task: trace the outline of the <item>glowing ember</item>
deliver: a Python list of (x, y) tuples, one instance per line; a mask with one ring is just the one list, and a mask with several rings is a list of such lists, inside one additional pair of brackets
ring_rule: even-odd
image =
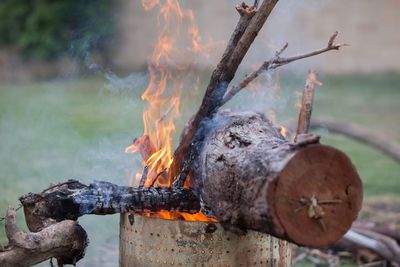
[[(183, 81), (188, 80), (190, 64), (185, 65), (177, 62), (186, 62), (184, 60), (200, 53), (204, 55), (208, 51), (208, 47), (201, 44), (201, 40), (192, 10), (182, 10), (177, 0), (142, 0), (142, 5), (146, 11), (159, 7), (163, 19), (162, 28), (155, 46), (148, 69), (150, 76), (150, 81), (141, 99), (148, 103), (148, 108), (143, 112), (144, 132), (143, 136), (134, 140), (133, 144), (126, 148), (127, 153), (139, 152), (144, 160), (143, 167), (147, 166), (148, 170), (145, 186), (154, 185), (168, 187), (172, 185), (172, 181), (168, 177), (168, 170), (173, 161), (172, 136), (175, 130), (174, 120), (179, 115), (180, 95), (181, 91), (186, 85)], [(200, 213), (192, 214), (169, 212), (160, 212), (156, 213), (146, 213), (142, 215), (171, 219), (182, 219), (192, 221), (216, 221)], [(190, 40), (185, 48), (178, 47), (182, 38)], [(143, 174), (136, 173), (136, 184), (138, 184)], [(185, 31), (188, 36), (184, 36)], [(190, 86), (193, 87), (193, 81)]]

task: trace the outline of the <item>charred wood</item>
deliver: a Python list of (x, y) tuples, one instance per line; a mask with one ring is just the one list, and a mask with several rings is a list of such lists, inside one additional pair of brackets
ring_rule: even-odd
[(52, 223), (67, 220), (76, 220), (81, 216), (88, 214), (103, 215), (128, 212), (129, 211), (140, 213), (150, 211), (155, 212), (163, 210), (195, 213), (199, 211), (200, 207), (198, 199), (191, 190), (180, 188), (145, 187), (137, 188), (116, 185), (108, 182), (95, 182), (89, 185), (85, 185), (75, 180), (70, 181), (53, 186), (46, 190), (38, 194), (30, 193), (21, 197), (20, 200), (24, 208), (25, 218), (28, 226), (30, 230), (36, 232), (42, 230)]

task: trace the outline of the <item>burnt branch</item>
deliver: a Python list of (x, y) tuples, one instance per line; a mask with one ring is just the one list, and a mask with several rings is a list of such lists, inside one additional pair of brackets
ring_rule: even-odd
[(280, 56), (284, 50), (286, 50), (288, 45), (287, 42), (280, 51), (276, 52), (275, 56), (271, 59), (265, 62), (255, 71), (246, 76), (247, 77), (238, 84), (228, 89), (223, 98), (222, 104), (224, 104), (228, 101), (241, 90), (246, 87), (255, 79), (264, 72), (270, 70), (277, 68), (295, 61), (311, 57), (330, 51), (334, 50), (338, 50), (342, 47), (348, 44), (333, 44), (339, 32), (335, 32), (330, 38), (326, 47), (315, 51), (288, 58), (284, 58)]
[(146, 165), (143, 170), (143, 171), (139, 184), (139, 188), (143, 188), (148, 177), (148, 173), (150, 166), (151, 165)]
[(30, 193), (21, 197), (20, 200), (24, 208), (25, 217), (30, 231), (38, 231), (46, 227), (52, 223), (67, 220), (76, 220), (81, 216), (88, 214), (103, 215), (128, 212), (130, 211), (140, 213), (150, 211), (155, 212), (164, 210), (171, 211), (177, 211), (191, 213), (197, 213), (200, 209), (199, 201), (192, 191), (182, 188), (142, 187), (137, 188), (124, 186), (120, 186), (107, 182), (95, 182), (88, 185), (83, 184), (75, 180), (71, 180), (52, 187), (50, 189), (38, 194)]

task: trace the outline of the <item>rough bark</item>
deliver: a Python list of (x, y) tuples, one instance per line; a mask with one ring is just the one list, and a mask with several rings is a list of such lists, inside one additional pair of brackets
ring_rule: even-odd
[[(356, 217), (361, 206), (362, 191), (360, 179), (349, 159), (342, 153), (336, 149), (318, 144), (319, 138), (311, 135), (306, 135), (295, 143), (289, 143), (268, 120), (258, 113), (247, 113), (237, 114), (226, 112), (220, 112), (204, 126), (208, 133), (201, 149), (202, 153), (196, 158), (192, 168), (194, 179), (193, 189), (149, 187), (134, 188), (114, 185), (106, 182), (96, 182), (87, 186), (73, 180), (53, 186), (38, 194), (30, 193), (20, 198), (28, 227), (32, 232), (45, 233), (51, 230), (55, 236), (63, 226), (69, 234), (73, 226), (78, 226), (72, 222), (80, 216), (87, 214), (103, 215), (131, 211), (138, 213), (146, 212), (171, 211), (195, 213), (201, 210), (206, 214), (219, 220), (226, 228), (242, 233), (249, 229), (270, 234), (276, 237), (290, 241), (300, 245), (315, 247), (328, 245), (340, 239), (347, 231)], [(59, 254), (58, 250), (49, 254), (41, 252), (32, 257), (35, 261)], [(62, 235), (55, 237), (48, 234), (43, 234), (54, 240), (65, 239), (67, 245), (72, 240)], [(13, 257), (10, 251), (0, 252), (1, 257)], [(30, 251), (38, 251), (39, 245)], [(17, 253), (32, 253), (24, 250)], [(55, 226), (58, 232), (53, 232)]]
[(240, 232), (250, 229), (271, 234), (298, 244), (312, 247), (321, 246), (337, 241), (350, 227), (361, 207), (362, 191), (360, 178), (348, 158), (341, 152), (333, 148), (318, 144), (318, 139), (310, 136), (296, 143), (289, 143), (269, 121), (260, 114), (252, 113), (238, 115), (220, 113), (209, 124), (210, 134), (193, 169), (195, 188), (201, 196), (203, 208), (209, 216), (214, 216), (227, 227)]
[(255, 14), (250, 11), (246, 13), (252, 14), (243, 20), (243, 15), (230, 40), (222, 58), (218, 64), (211, 77), (203, 100), (199, 109), (192, 119), (188, 124), (187, 131), (183, 133), (180, 143), (174, 153), (174, 161), (171, 167), (170, 173), (171, 177), (176, 177), (174, 184), (176, 187), (183, 186), (185, 179), (189, 172), (192, 162), (196, 156), (198, 142), (202, 142), (203, 136), (198, 130), (205, 121), (211, 118), (222, 104), (223, 97), (239, 66), (251, 45), (278, 1), (279, 0), (264, 0), (260, 7)]
[(20, 267), (31, 266), (52, 258), (56, 258), (59, 266), (66, 264), (74, 264), (84, 256), (85, 249), (88, 243), (87, 235), (83, 228), (75, 221), (67, 220), (57, 223), (55, 223), (36, 233), (26, 233), (19, 229), (16, 223), (16, 215), (15, 210), (9, 209), (5, 221), (6, 233), (9, 240), (9, 245), (4, 249), (0, 250), (0, 266), (5, 267)]
[(199, 201), (192, 191), (182, 188), (168, 188), (154, 187), (136, 188), (116, 185), (106, 182), (94, 182), (88, 186), (74, 180), (53, 186), (39, 194), (30, 193), (21, 197), (20, 200), (24, 208), (25, 217), (28, 227), (31, 231), (36, 232), (41, 230), (56, 222), (67, 220), (77, 220), (80, 216), (88, 214), (103, 215), (128, 212), (131, 211), (139, 213), (149, 211), (155, 212), (163, 210), (193, 213), (198, 212), (200, 208)]

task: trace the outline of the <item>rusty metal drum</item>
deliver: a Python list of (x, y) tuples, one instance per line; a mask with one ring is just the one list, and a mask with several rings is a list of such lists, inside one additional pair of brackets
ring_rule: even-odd
[(120, 267), (185, 266), (229, 267), (244, 266), (291, 266), (291, 246), (288, 242), (274, 238), (266, 234), (250, 231), (246, 235), (240, 236), (224, 230), (220, 224), (216, 223), (194, 222), (178, 220), (167, 220), (137, 215), (122, 214), (120, 224)]

